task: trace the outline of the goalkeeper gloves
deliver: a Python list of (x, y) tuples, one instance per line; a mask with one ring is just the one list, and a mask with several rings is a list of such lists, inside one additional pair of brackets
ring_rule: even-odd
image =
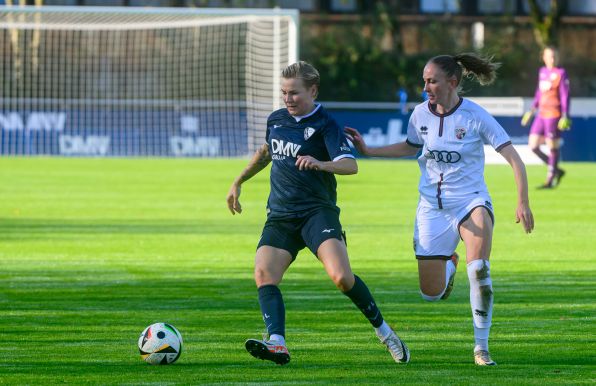
[(571, 128), (572, 122), (570, 118), (569, 118), (565, 115), (563, 115), (559, 120), (557, 126), (559, 130), (563, 131), (570, 130)]
[(534, 112), (535, 111), (531, 110), (524, 113), (521, 120), (521, 125), (523, 126), (527, 126), (530, 120), (532, 119)]

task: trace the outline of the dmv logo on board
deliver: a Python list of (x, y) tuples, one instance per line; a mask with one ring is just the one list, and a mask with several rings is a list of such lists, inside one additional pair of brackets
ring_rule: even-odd
[(8, 112), (0, 115), (0, 129), (8, 131), (20, 131), (24, 130), (31, 131), (64, 131), (66, 120), (66, 113), (62, 112), (32, 112), (27, 115), (17, 112)]

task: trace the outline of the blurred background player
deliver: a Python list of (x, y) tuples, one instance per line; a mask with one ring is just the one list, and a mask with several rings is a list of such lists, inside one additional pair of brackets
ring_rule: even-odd
[[(522, 125), (526, 127), (538, 108), (538, 113), (531, 126), (529, 138), (529, 145), (532, 150), (548, 167), (546, 182), (539, 188), (552, 188), (558, 185), (565, 173), (558, 165), (560, 154), (560, 144), (561, 130), (569, 130), (572, 122), (568, 116), (569, 108), (569, 82), (566, 70), (558, 66), (558, 51), (553, 47), (549, 46), (544, 48), (542, 56), (545, 66), (541, 67), (539, 71), (538, 84), (533, 102), (532, 109), (524, 114), (522, 118)], [(539, 148), (542, 143), (546, 143), (550, 153), (547, 155)]]
[(336, 180), (334, 174), (357, 174), (357, 164), (343, 132), (335, 121), (320, 104), (315, 104), (320, 82), (318, 70), (306, 62), (299, 62), (289, 66), (282, 71), (281, 90), (286, 108), (275, 111), (268, 118), (265, 144), (257, 151), (245, 169), (234, 181), (227, 196), (228, 209), (234, 214), (242, 211), (238, 200), (242, 184), (263, 169), (271, 162), (270, 183), (271, 189), (267, 204), (267, 219), (257, 247), (255, 262), (255, 278), (260, 308), (270, 338), (262, 340), (248, 339), (245, 344), (247, 351), (257, 358), (269, 360), (282, 365), (291, 361), (285, 340), (285, 306), (278, 284), (300, 250), (306, 246), (316, 255), (335, 284), (362, 312), (373, 326), (379, 339), (388, 349), (396, 362), (409, 362), (409, 350), (384, 320), (366, 284), (357, 276), (352, 273), (345, 243), (345, 237), (339, 219), (339, 209), (336, 204)]
[(424, 90), (428, 96), (428, 100), (416, 106), (409, 120), (406, 142), (369, 149), (358, 130), (346, 127), (345, 132), (361, 154), (376, 157), (396, 157), (411, 156), (422, 150), (418, 160), (421, 172), (419, 187), (420, 195), (415, 222), (414, 245), (418, 266), (421, 296), (429, 302), (447, 298), (451, 292), (459, 258), (455, 251), (461, 237), (465, 245), (475, 340), (474, 357), (476, 365), (496, 365), (489, 355), (488, 341), (493, 311), (493, 293), (489, 261), (492, 243), (494, 218), (491, 200), (484, 179), (484, 140), (491, 144), (513, 168), (517, 189), (516, 222), (521, 221), (526, 232), (531, 232), (534, 222), (529, 202), (525, 167), (504, 129), (480, 106), (459, 96), (462, 75), (473, 75), (482, 85), (494, 82), (498, 65), (474, 54), (460, 54), (455, 56), (443, 55), (431, 58), (423, 69)]

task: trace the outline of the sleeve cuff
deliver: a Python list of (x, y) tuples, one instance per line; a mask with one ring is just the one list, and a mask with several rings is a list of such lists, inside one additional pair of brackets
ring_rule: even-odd
[(417, 144), (412, 142), (407, 139), (406, 138), (406, 143), (411, 146), (414, 147), (418, 148), (422, 148), (424, 146), (421, 144)]
[(342, 154), (336, 157), (332, 160), (334, 162), (340, 160), (344, 158), (350, 158), (355, 159), (354, 155), (350, 154)]
[(507, 146), (512, 144), (512, 142), (510, 141), (508, 141), (504, 143), (495, 148), (496, 151), (499, 152), (504, 148)]

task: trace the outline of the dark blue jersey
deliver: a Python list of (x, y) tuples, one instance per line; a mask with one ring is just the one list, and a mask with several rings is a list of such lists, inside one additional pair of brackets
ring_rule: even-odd
[(322, 207), (331, 208), (339, 212), (336, 202), (336, 180), (333, 173), (310, 170), (300, 171), (295, 164), (298, 156), (303, 155), (309, 155), (320, 161), (334, 161), (343, 158), (354, 158), (343, 131), (336, 122), (324, 109), (321, 105), (317, 105), (313, 112), (297, 121), (285, 108), (273, 112), (268, 118), (267, 125), (266, 139), (272, 159), (272, 165), (270, 177), (271, 189), (267, 205), (267, 212), (270, 217), (289, 218), (301, 217), (307, 215), (309, 211)]

